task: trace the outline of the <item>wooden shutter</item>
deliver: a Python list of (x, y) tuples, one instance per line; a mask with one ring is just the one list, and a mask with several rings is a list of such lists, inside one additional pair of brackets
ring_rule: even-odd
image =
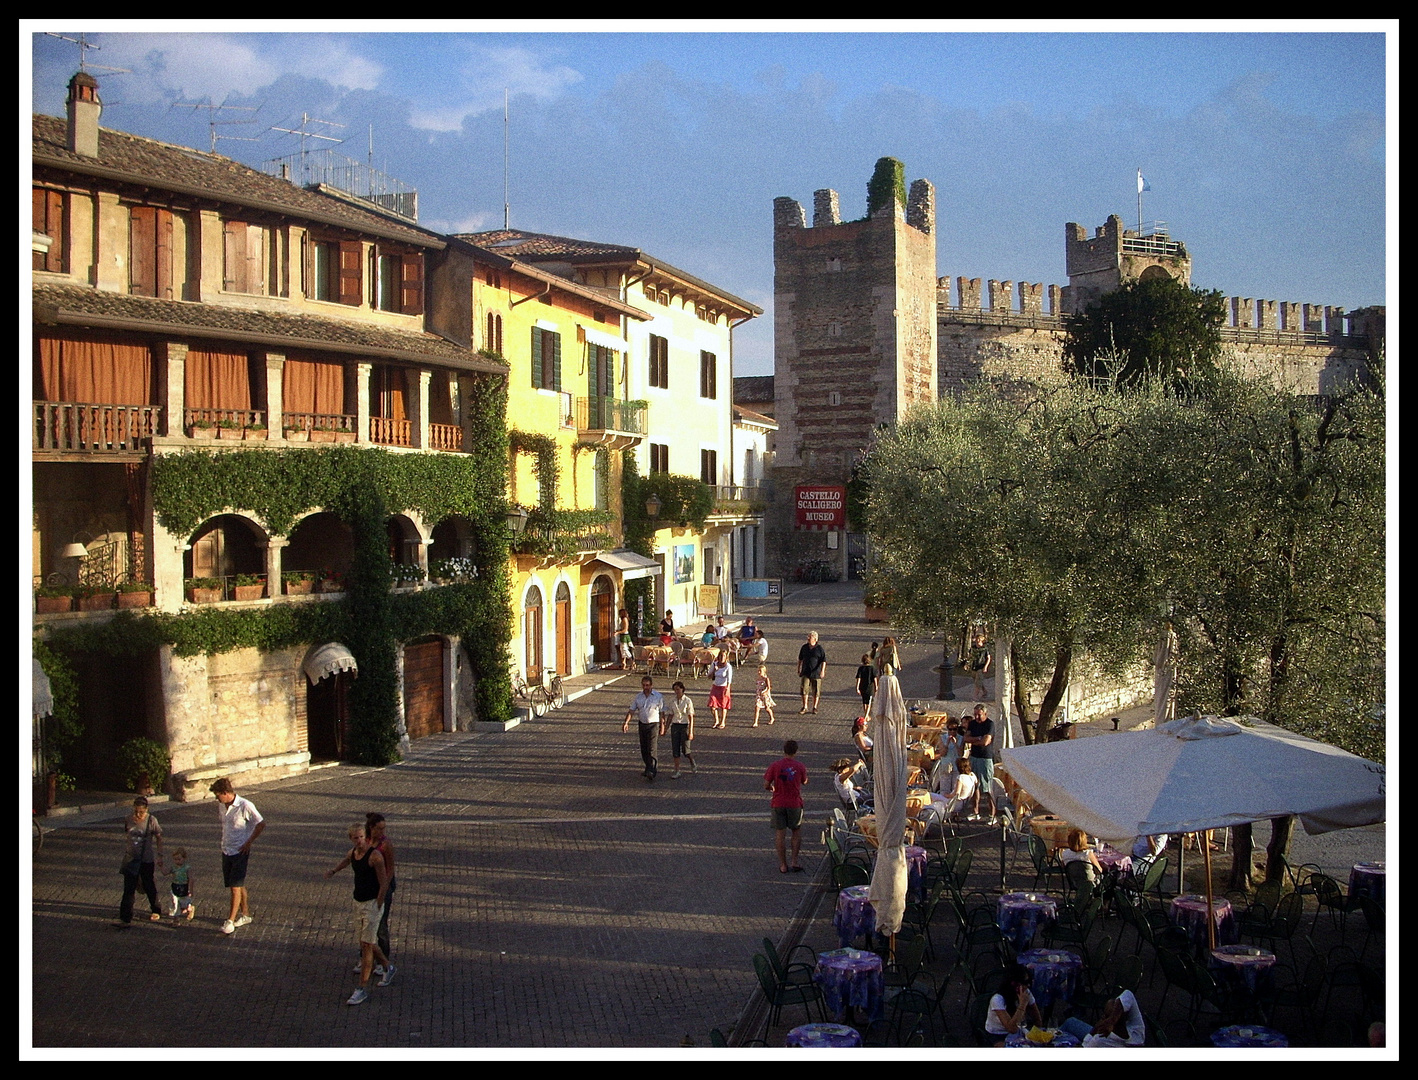
[(63, 273), (64, 264), (63, 193), (43, 188), (33, 188), (33, 231), (51, 237), (51, 242), (48, 252), (34, 252), (32, 269)]
[(339, 245), (340, 261), (339, 302), (352, 306), (363, 306), (363, 244), (359, 241), (341, 241)]
[(542, 331), (534, 326), (531, 331), (531, 383), (534, 388), (542, 388)]
[(562, 354), (561, 335), (557, 333), (551, 333), (552, 355), (552, 389), (560, 392), (562, 388)]
[(247, 292), (247, 259), (246, 255), (247, 227), (244, 222), (234, 221), (226, 221), (223, 226), (224, 238), (223, 290), (230, 292)]
[(266, 294), (264, 254), (266, 228), (258, 225), (247, 224), (246, 229), (245, 258), (246, 269), (245, 292), (262, 294)]
[(145, 296), (155, 296), (157, 288), (156, 275), (156, 211), (154, 207), (131, 207), (130, 214), (130, 293)]
[(402, 313), (418, 315), (423, 313), (423, 254), (404, 254), (402, 258), (401, 281), (401, 309)]

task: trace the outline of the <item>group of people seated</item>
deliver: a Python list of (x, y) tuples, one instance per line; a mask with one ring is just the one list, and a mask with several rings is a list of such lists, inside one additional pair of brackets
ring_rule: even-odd
[[(1006, 1036), (1023, 1033), (1029, 1026), (1044, 1027), (1042, 1016), (1030, 989), (1033, 976), (1027, 967), (1017, 963), (1004, 970), (999, 991), (990, 998), (984, 1026), (987, 1034), (999, 1040), (995, 1045), (1004, 1047)], [(1141, 1009), (1132, 991), (1124, 990), (1105, 1004), (1099, 1021), (1092, 1025), (1074, 1016), (1062, 1021), (1061, 1029), (1077, 1037), (1084, 1047), (1139, 1047), (1145, 1044), (1145, 1023)]]

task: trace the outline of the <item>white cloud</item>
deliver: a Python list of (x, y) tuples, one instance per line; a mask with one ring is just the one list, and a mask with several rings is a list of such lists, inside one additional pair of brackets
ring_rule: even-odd
[(475, 212), (456, 220), (444, 219), (426, 219), (421, 224), (425, 227), (440, 233), (451, 234), (471, 233), (487, 230), (501, 225), (501, 218), (491, 212)]
[(497, 49), (473, 47), (471, 59), (460, 68), (461, 86), (440, 88), (441, 92), (453, 95), (457, 100), (444, 100), (436, 105), (414, 105), (409, 121), (415, 128), (437, 131), (459, 131), (466, 117), (503, 106), (504, 89), (514, 97), (529, 94), (542, 101), (551, 99), (567, 88), (583, 80), (581, 73), (567, 66), (550, 63), (522, 47)]

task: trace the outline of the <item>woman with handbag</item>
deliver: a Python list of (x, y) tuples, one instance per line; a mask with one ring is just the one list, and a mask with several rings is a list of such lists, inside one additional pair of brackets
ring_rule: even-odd
[(160, 921), (161, 917), (155, 881), (155, 865), (163, 864), (162, 833), (157, 820), (149, 814), (148, 801), (143, 795), (134, 799), (132, 813), (125, 818), (123, 827), (125, 834), (125, 857), (120, 869), (124, 879), (124, 891), (120, 907), (120, 921), (113, 925), (118, 928), (125, 928), (131, 924), (136, 890), (140, 882), (149, 901), (152, 921)]

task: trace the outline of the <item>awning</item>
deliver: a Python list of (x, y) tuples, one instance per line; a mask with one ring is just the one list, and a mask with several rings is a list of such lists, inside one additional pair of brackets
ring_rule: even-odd
[(594, 561), (621, 572), (622, 581), (626, 581), (660, 575), (662, 571), (660, 565), (656, 560), (645, 557), (631, 551), (622, 549), (616, 551), (600, 553)]
[(312, 647), (302, 662), (302, 668), (311, 684), (316, 684), (326, 677), (345, 671), (357, 672), (357, 664), (350, 651), (341, 644), (334, 642)]
[(599, 331), (589, 327), (581, 326), (585, 339), (588, 343), (615, 351), (626, 352), (629, 348), (629, 343), (622, 338)]
[(52, 715), (53, 709), (53, 699), (50, 681), (44, 671), (38, 658), (33, 658), (33, 716), (40, 717)]

